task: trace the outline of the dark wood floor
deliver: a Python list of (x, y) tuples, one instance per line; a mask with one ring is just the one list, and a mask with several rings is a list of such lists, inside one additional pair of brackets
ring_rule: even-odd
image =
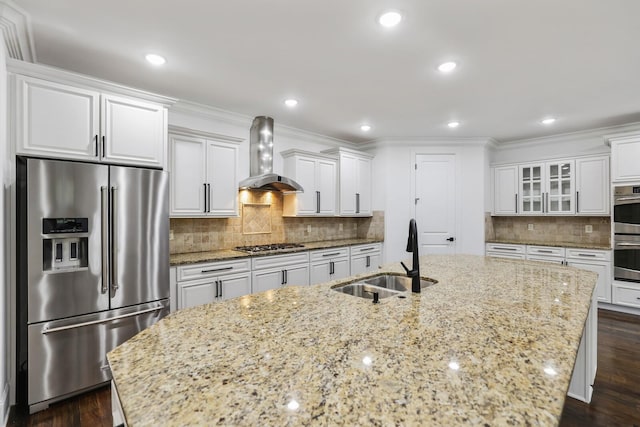
[[(598, 368), (591, 405), (586, 404), (567, 397), (560, 425), (561, 427), (610, 426), (629, 426), (640, 427), (640, 317), (603, 310), (599, 310), (598, 337)], [(58, 427), (91, 426), (112, 426), (111, 411), (110, 390), (108, 386), (53, 405), (48, 409), (30, 416), (21, 415), (12, 410), (8, 426), (37, 426)]]

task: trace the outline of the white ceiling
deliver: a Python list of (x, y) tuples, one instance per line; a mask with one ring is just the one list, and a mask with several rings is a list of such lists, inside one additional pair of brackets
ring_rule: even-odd
[[(506, 141), (640, 121), (640, 0), (197, 0), (13, 0), (31, 16), (37, 61), (147, 90), (252, 116), (271, 115), (278, 123), (354, 142), (393, 137), (489, 137)], [(388, 7), (402, 11), (405, 20), (393, 30), (381, 28), (375, 18)], [(147, 52), (161, 53), (169, 61), (161, 68), (153, 68), (142, 59)], [(436, 71), (436, 66), (447, 59), (459, 62), (459, 68), (447, 76)], [(301, 101), (295, 110), (285, 107), (282, 100), (291, 96)], [(553, 126), (543, 127), (538, 121), (549, 115), (559, 118)], [(457, 129), (449, 129), (445, 124), (454, 118), (462, 123)], [(359, 125), (366, 122), (373, 126), (369, 133), (360, 132)]]

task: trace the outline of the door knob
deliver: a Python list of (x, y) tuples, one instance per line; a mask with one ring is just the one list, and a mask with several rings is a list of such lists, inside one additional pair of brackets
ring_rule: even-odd
[(455, 241), (455, 238), (454, 237), (450, 237), (446, 239), (447, 241), (451, 242)]

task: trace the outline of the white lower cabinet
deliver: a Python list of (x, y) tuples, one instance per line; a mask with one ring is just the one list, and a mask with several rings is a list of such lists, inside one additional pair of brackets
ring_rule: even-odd
[(598, 273), (599, 275), (595, 292), (597, 301), (611, 303), (611, 286), (612, 280), (611, 251), (603, 250), (571, 249), (567, 247), (566, 252), (566, 257), (567, 265), (586, 270), (592, 271)]
[(593, 386), (597, 369), (597, 303), (594, 295), (586, 322), (576, 358), (569, 388), (568, 396), (590, 404), (593, 391)]
[(296, 252), (298, 253), (259, 257), (252, 258), (252, 274), (253, 292), (255, 293), (277, 288), (286, 285), (309, 285), (309, 252)]
[(627, 282), (615, 281), (612, 286), (612, 303), (618, 305), (636, 308), (640, 308), (640, 288), (638, 285), (631, 282)]
[(498, 258), (517, 259), (524, 260), (526, 256), (526, 249), (525, 245), (513, 244), (486, 243), (486, 256)]
[(334, 248), (310, 251), (310, 285), (341, 279), (349, 276), (350, 272), (349, 247), (343, 247), (339, 248)]
[(177, 293), (178, 301), (177, 308), (182, 309), (216, 301), (220, 301), (246, 295), (252, 293), (250, 263), (248, 257), (243, 259), (206, 263), (177, 267)]
[(381, 264), (382, 256), (380, 243), (372, 243), (374, 244), (355, 245), (351, 247), (350, 270), (350, 274), (354, 275), (371, 272), (377, 270)]

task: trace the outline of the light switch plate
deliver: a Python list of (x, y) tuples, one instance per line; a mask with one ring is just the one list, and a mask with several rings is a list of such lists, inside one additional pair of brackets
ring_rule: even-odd
[(530, 223), (528, 225), (528, 231), (533, 231), (534, 229), (534, 224)]
[(585, 225), (585, 233), (592, 233), (593, 231), (593, 226), (591, 225)]

